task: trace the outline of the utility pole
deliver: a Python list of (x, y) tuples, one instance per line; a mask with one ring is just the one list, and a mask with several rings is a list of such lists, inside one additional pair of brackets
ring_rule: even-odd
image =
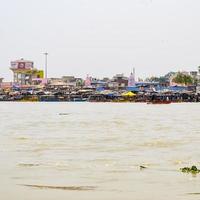
[(133, 71), (132, 72), (134, 76), (135, 79), (135, 68), (133, 66)]
[(48, 76), (48, 65), (47, 67), (48, 63), (47, 60), (48, 62), (48, 53), (46, 53), (48, 52), (44, 53), (45, 57), (45, 78), (47, 82)]

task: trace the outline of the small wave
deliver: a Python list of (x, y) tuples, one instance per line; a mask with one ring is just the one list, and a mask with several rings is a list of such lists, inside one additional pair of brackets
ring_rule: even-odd
[(115, 173), (119, 174), (120, 173), (124, 173), (122, 174), (126, 173), (130, 173), (132, 171), (130, 170), (110, 170), (106, 172), (108, 173), (115, 174)]
[(22, 140), (22, 141), (30, 139), (27, 137), (17, 137), (14, 139), (18, 140)]
[(36, 185), (22, 184), (21, 186), (29, 187), (39, 189), (51, 189), (62, 190), (81, 191), (86, 191), (93, 190), (97, 187), (91, 186), (56, 186), (40, 185)]
[(10, 177), (15, 180), (19, 180), (24, 179), (24, 177)]
[(26, 163), (19, 163), (18, 166), (23, 167), (35, 167), (40, 166), (40, 164), (36, 164)]
[(148, 147), (161, 148), (165, 148), (176, 147), (178, 145), (183, 145), (186, 143), (179, 141), (167, 141), (155, 140), (157, 141), (148, 142), (138, 145), (141, 146)]
[(200, 195), (200, 193), (187, 193), (187, 195)]
[(178, 165), (187, 164), (189, 162), (182, 160), (172, 160), (172, 162), (174, 165)]

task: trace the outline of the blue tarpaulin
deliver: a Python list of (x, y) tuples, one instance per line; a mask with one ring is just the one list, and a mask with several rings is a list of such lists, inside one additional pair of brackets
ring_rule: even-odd
[(181, 86), (171, 86), (167, 88), (172, 91), (178, 91), (176, 92), (187, 90), (187, 87)]
[(127, 87), (126, 90), (128, 91), (135, 92), (139, 92), (140, 91), (138, 87), (132, 86), (131, 87)]
[(97, 86), (96, 91), (100, 92), (105, 90), (104, 87), (98, 87)]

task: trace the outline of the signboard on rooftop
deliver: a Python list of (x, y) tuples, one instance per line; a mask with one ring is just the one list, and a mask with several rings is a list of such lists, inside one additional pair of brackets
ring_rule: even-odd
[(43, 79), (44, 77), (44, 71), (43, 70), (39, 70), (34, 74), (36, 77), (37, 78)]
[(32, 61), (28, 61), (23, 59), (19, 60), (13, 61), (11, 63), (11, 69), (26, 70), (34, 69), (33, 68), (34, 63)]

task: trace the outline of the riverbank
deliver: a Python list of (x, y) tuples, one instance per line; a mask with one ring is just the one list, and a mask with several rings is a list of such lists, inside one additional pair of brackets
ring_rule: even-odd
[(157, 93), (141, 94), (136, 94), (132, 96), (115, 95), (105, 94), (101, 94), (95, 93), (97, 94), (67, 94), (69, 95), (63, 94), (48, 94), (50, 95), (41, 94), (35, 95), (37, 94), (6, 94), (0, 95), (0, 101), (4, 101), (23, 102), (149, 102), (158, 101), (175, 103), (188, 102), (200, 102), (200, 95), (198, 94), (188, 94), (184, 93), (180, 94), (161, 94)]

